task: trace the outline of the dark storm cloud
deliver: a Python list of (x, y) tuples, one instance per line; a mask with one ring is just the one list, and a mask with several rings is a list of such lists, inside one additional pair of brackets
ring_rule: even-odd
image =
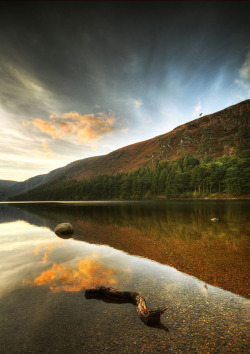
[(51, 92), (55, 101), (61, 102), (65, 112), (73, 109), (85, 113), (93, 112), (93, 106), (98, 105), (104, 109), (121, 109), (124, 100), (131, 97), (144, 100), (151, 100), (164, 95), (175, 96), (182, 84), (184, 97), (189, 86), (200, 76), (197, 90), (203, 86), (202, 79), (209, 85), (218, 73), (218, 68), (223, 68), (229, 75), (231, 70), (244, 61), (249, 40), (249, 3), (237, 2), (95, 2), (5, 2), (0, 4), (0, 35), (2, 79), (7, 84), (1, 91), (2, 103), (8, 105), (12, 104), (15, 110), (21, 109), (29, 114), (35, 104), (42, 111), (50, 111), (52, 107), (44, 107), (33, 96), (31, 103), (27, 98), (32, 89), (10, 71), (9, 66), (35, 80), (49, 96)]

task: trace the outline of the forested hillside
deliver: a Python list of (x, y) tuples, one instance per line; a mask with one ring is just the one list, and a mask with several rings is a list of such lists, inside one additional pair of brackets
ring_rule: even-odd
[(249, 195), (248, 178), (250, 174), (250, 153), (249, 134), (250, 112), (250, 99), (213, 114), (202, 117), (178, 127), (169, 133), (113, 151), (109, 154), (76, 161), (62, 168), (51, 172), (45, 182), (29, 191), (10, 198), (12, 200), (93, 200), (116, 199), (149, 199), (161, 197), (168, 198), (187, 198), (213, 196), (229, 198), (234, 197), (245, 197)]
[(118, 174), (114, 176), (103, 175), (83, 181), (71, 180), (63, 182), (58, 184), (54, 183), (44, 186), (38, 187), (25, 194), (17, 196), (14, 200), (83, 200), (138, 199), (149, 199), (161, 197), (167, 198), (194, 198), (210, 196), (219, 197), (232, 197), (247, 196), (249, 192), (249, 185), (250, 159), (246, 157), (232, 156), (221, 157), (214, 160), (209, 156), (200, 163), (198, 159), (192, 156), (188, 155), (175, 161), (165, 162), (159, 162), (156, 166), (140, 168), (133, 172), (125, 174)]

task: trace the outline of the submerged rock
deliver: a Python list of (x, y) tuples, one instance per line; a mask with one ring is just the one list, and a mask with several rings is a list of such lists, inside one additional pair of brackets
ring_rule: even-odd
[(213, 219), (209, 219), (214, 222), (218, 222), (220, 220), (217, 218), (211, 218)]
[(69, 223), (62, 223), (57, 225), (54, 231), (56, 234), (56, 235), (67, 238), (68, 237), (70, 237), (73, 233), (73, 226)]

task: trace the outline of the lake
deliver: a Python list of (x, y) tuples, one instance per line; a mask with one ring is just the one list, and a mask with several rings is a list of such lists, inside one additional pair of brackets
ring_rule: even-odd
[[(160, 353), (165, 352), (224, 353), (241, 352), (246, 354), (249, 350), (249, 317), (250, 313), (249, 288), (249, 201), (208, 201), (91, 202), (0, 203), (0, 275), (1, 279), (0, 298), (0, 343), (1, 353), (110, 353)], [(144, 324), (139, 317), (133, 304), (85, 298), (85, 290), (101, 285), (137, 292), (144, 297), (150, 310), (169, 306), (162, 316), (160, 325), (151, 327)], [(59, 238), (53, 231), (56, 225), (62, 222), (70, 222), (74, 228), (74, 235), (68, 239)], [(220, 222), (211, 222), (215, 216)]]

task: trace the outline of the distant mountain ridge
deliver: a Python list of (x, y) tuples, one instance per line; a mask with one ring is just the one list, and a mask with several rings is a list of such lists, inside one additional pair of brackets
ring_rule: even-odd
[(97, 156), (75, 161), (61, 168), (54, 170), (47, 174), (33, 177), (23, 182), (17, 183), (5, 189), (5, 195), (9, 197), (25, 192), (47, 182), (59, 182), (72, 179), (80, 180), (98, 176), (104, 174), (113, 176), (119, 173), (125, 173), (133, 171), (142, 166), (153, 165), (159, 161), (170, 160), (174, 160), (187, 155), (192, 155), (200, 160), (209, 155), (214, 158), (226, 155), (232, 155), (237, 154), (237, 147), (246, 143), (246, 135), (249, 131), (250, 115), (250, 99), (229, 107), (215, 113), (201, 117), (180, 126), (169, 132), (144, 141), (129, 145), (114, 151), (106, 155)]
[[(6, 200), (7, 197), (9, 197), (22, 193), (26, 192), (34, 188), (51, 180), (56, 173), (58, 173), (61, 168), (59, 168), (52, 171), (47, 174), (38, 175), (28, 179), (22, 182), (8, 181), (0, 180), (0, 200)], [(4, 183), (6, 182), (11, 182), (9, 183)]]

